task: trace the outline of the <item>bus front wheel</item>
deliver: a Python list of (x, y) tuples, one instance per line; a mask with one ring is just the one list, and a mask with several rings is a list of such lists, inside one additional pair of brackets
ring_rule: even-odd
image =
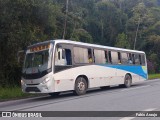
[(130, 75), (128, 74), (126, 74), (124, 82), (124, 87), (128, 88), (131, 87), (132, 81), (132, 79)]
[(85, 79), (86, 78), (80, 77), (78, 77), (75, 82), (75, 88), (74, 93), (77, 95), (82, 95), (86, 93), (87, 89), (87, 83)]

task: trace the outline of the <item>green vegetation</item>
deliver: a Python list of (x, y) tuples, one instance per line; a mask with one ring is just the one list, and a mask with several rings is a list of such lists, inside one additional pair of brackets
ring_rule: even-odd
[(160, 74), (149, 74), (148, 79), (155, 79), (160, 78)]
[(20, 87), (16, 87), (8, 88), (10, 87), (6, 87), (4, 88), (0, 88), (0, 101), (11, 99), (14, 99), (27, 97), (36, 96), (32, 94), (23, 93)]
[(0, 0), (0, 57), (0, 86), (4, 87), (18, 85), (21, 78), (21, 70), (22, 64), (17, 63), (17, 52), (21, 50), (26, 50), (26, 47), (34, 43), (48, 40), (53, 39), (61, 39), (61, 38), (74, 40), (75, 41), (79, 41), (100, 44), (110, 46), (114, 46), (131, 49), (142, 50), (146, 52), (148, 61), (148, 67), (149, 73), (160, 73), (160, 53), (159, 55), (160, 47), (160, 0)]

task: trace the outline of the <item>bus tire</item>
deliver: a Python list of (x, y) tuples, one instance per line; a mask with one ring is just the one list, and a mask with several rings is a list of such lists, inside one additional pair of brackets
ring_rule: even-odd
[(130, 75), (128, 74), (126, 74), (124, 81), (124, 87), (127, 88), (131, 87), (132, 81), (132, 79)]
[(87, 89), (87, 84), (86, 79), (82, 77), (78, 77), (75, 82), (75, 88), (74, 93), (77, 95), (82, 95), (86, 93)]
[(55, 92), (53, 93), (49, 93), (50, 96), (54, 97), (59, 95), (61, 93), (59, 92)]

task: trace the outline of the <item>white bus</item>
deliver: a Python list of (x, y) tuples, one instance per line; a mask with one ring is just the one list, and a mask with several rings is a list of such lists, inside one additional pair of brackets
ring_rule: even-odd
[(125, 87), (130, 87), (132, 83), (139, 82), (148, 79), (147, 69), (146, 56), (144, 52), (142, 51), (131, 50), (113, 47), (91, 44), (66, 40), (52, 40), (35, 44), (28, 47), (25, 58), (24, 65), (22, 73), (22, 78), (21, 83), (23, 92), (32, 93), (47, 93), (51, 95), (57, 95), (61, 92), (66, 91), (74, 91), (77, 95), (81, 95), (86, 93), (87, 89), (97, 87), (105, 88), (109, 86), (118, 85), (122, 85)]

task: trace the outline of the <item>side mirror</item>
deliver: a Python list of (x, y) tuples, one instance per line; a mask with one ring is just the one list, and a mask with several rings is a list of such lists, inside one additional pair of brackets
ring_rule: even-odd
[(17, 55), (18, 63), (21, 64), (23, 63), (25, 56), (25, 51), (23, 50), (19, 51), (18, 51)]

